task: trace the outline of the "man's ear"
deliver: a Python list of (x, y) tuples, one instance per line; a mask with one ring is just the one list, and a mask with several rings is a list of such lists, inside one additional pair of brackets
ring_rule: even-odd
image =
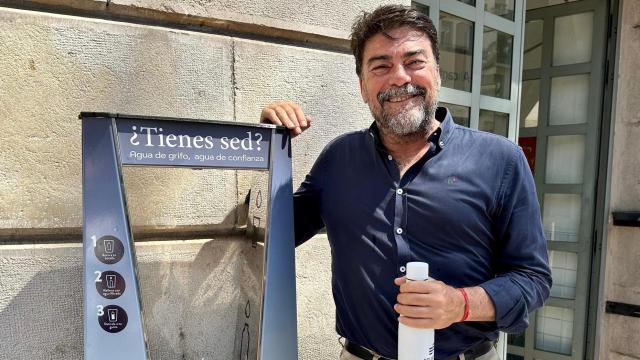
[(368, 97), (364, 84), (363, 80), (361, 76), (359, 76), (359, 81), (361, 96), (364, 102), (367, 103), (368, 103)]

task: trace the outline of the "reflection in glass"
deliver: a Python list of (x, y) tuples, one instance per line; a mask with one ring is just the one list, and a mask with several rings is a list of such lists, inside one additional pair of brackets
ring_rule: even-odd
[(446, 107), (449, 111), (455, 123), (462, 126), (469, 127), (470, 123), (470, 107), (448, 103), (440, 102), (438, 106)]
[(520, 128), (530, 128), (538, 126), (538, 122), (540, 98), (540, 80), (530, 80), (526, 81), (523, 81), (520, 114)]
[(480, 130), (508, 137), (509, 114), (487, 110), (480, 110), (479, 123), (478, 129)]
[(411, 7), (427, 15), (429, 15), (429, 6), (424, 5), (420, 3), (415, 2), (411, 2)]
[(485, 0), (485, 11), (492, 13), (510, 20), (514, 20), (515, 6), (515, 0)]
[(545, 182), (548, 184), (581, 184), (583, 181), (583, 171), (585, 151), (585, 135), (566, 135), (564, 136), (549, 136), (548, 141), (546, 163), (546, 175)]
[(528, 10), (555, 5), (577, 1), (579, 0), (527, 0), (526, 3), (526, 10)]
[(573, 325), (574, 313), (573, 309), (549, 306), (545, 306), (537, 311), (536, 330), (536, 334), (535, 345), (537, 349), (559, 353), (567, 354), (571, 354), (573, 330)]
[(581, 124), (587, 122), (589, 99), (589, 90), (590, 74), (578, 75), (552, 78), (550, 104), (549, 125), (555, 125)]
[(542, 64), (542, 55), (543, 33), (544, 20), (535, 20), (527, 22), (526, 21), (525, 28), (523, 58), (523, 68), (524, 70), (540, 68)]
[(543, 225), (546, 239), (549, 241), (554, 241), (577, 242), (580, 224), (581, 204), (581, 196), (578, 194), (558, 194), (548, 193), (544, 195), (543, 206)]
[(577, 254), (572, 252), (558, 251), (549, 251), (549, 262), (552, 272), (553, 284), (551, 290), (551, 296), (562, 298), (575, 299), (578, 258)]
[(521, 148), (526, 158), (531, 171), (535, 176), (535, 163), (537, 144), (537, 137), (534, 136), (530, 137), (518, 137), (518, 144)]
[(591, 60), (592, 48), (593, 22), (594, 18), (593, 12), (577, 14), (561, 17), (557, 17), (555, 21), (553, 51), (553, 65), (555, 66), (588, 62)]
[(473, 48), (473, 43), (474, 27), (473, 22), (442, 12), (440, 14), (440, 73), (442, 80), (442, 86), (464, 91), (471, 91)]
[(482, 74), (481, 79), (481, 94), (508, 99), (510, 97), (511, 83), (511, 70), (513, 46), (513, 37), (505, 33), (486, 27), (484, 28), (483, 43)]
[(523, 333), (519, 334), (508, 334), (507, 337), (507, 344), (512, 345), (514, 345), (524, 347), (525, 345), (525, 335), (526, 334)]

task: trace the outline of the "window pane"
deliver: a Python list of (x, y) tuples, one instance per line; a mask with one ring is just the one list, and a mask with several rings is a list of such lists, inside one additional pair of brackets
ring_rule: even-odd
[(508, 137), (509, 114), (497, 112), (486, 110), (480, 110), (479, 126), (479, 130), (489, 132), (507, 137)]
[(555, 19), (553, 54), (553, 66), (588, 62), (591, 60), (592, 46), (593, 22), (593, 13), (589, 12), (574, 15), (559, 17)]
[(520, 114), (520, 128), (530, 128), (538, 126), (539, 106), (540, 100), (540, 80), (530, 80), (526, 81), (523, 81)]
[(481, 81), (481, 94), (508, 99), (510, 97), (511, 81), (511, 70), (513, 46), (513, 37), (505, 33), (486, 27), (484, 28), (483, 45), (482, 74)]
[(535, 344), (537, 349), (566, 354), (571, 354), (574, 312), (573, 309), (545, 306), (537, 311), (536, 334)]
[(518, 145), (521, 147), (526, 158), (532, 174), (535, 174), (535, 160), (537, 145), (537, 137), (518, 137)]
[(507, 344), (512, 345), (514, 345), (524, 347), (525, 345), (525, 333), (521, 333), (523, 334), (507, 334)]
[(524, 357), (512, 354), (507, 354), (507, 356), (506, 360), (524, 360)]
[(492, 13), (510, 20), (514, 20), (515, 4), (515, 0), (485, 0), (485, 11)]
[(439, 106), (446, 107), (450, 112), (452, 116), (455, 123), (469, 128), (470, 120), (470, 107), (441, 102), (440, 101)]
[(473, 22), (442, 12), (440, 14), (440, 73), (442, 80), (442, 86), (464, 91), (471, 91), (474, 25)]
[(429, 6), (424, 5), (420, 3), (415, 2), (411, 2), (411, 7), (427, 15), (429, 15)]
[(551, 89), (549, 125), (556, 125), (579, 124), (587, 122), (589, 99), (589, 92), (590, 74), (578, 75), (552, 78)]
[(549, 251), (549, 262), (552, 271), (553, 283), (551, 290), (551, 295), (555, 297), (574, 299), (576, 292), (576, 283), (578, 259), (577, 254), (572, 252), (556, 251)]
[(524, 48), (523, 53), (523, 66), (524, 70), (540, 68), (542, 64), (542, 55), (543, 29), (544, 21), (540, 20), (536, 20), (534, 21), (530, 21), (525, 24)]
[(581, 184), (583, 181), (583, 173), (585, 146), (585, 135), (567, 135), (565, 136), (548, 136), (548, 143), (546, 161), (547, 161), (545, 182), (549, 184)]
[(457, 1), (473, 6), (475, 6), (475, 0), (457, 0)]
[(527, 0), (526, 3), (526, 8), (527, 10), (539, 8), (553, 5), (562, 4), (570, 2), (579, 1), (577, 0)]
[(580, 224), (581, 204), (581, 196), (578, 194), (548, 194), (544, 194), (543, 207), (543, 225), (546, 238), (549, 241), (556, 241), (577, 242)]

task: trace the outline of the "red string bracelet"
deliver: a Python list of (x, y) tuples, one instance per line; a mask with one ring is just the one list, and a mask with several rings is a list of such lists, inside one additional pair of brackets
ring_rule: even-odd
[(461, 318), (460, 322), (463, 322), (467, 320), (469, 316), (469, 301), (467, 293), (463, 288), (458, 288), (458, 289), (462, 294), (464, 298), (465, 303), (464, 307), (464, 311), (462, 319)]

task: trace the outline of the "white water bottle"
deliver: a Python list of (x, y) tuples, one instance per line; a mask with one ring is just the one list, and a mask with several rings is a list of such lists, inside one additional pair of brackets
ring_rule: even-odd
[[(434, 330), (409, 327), (399, 322), (398, 335), (398, 360), (434, 360)], [(429, 271), (428, 263), (418, 262), (409, 262), (406, 266), (406, 275), (407, 281), (420, 281), (428, 279)]]

